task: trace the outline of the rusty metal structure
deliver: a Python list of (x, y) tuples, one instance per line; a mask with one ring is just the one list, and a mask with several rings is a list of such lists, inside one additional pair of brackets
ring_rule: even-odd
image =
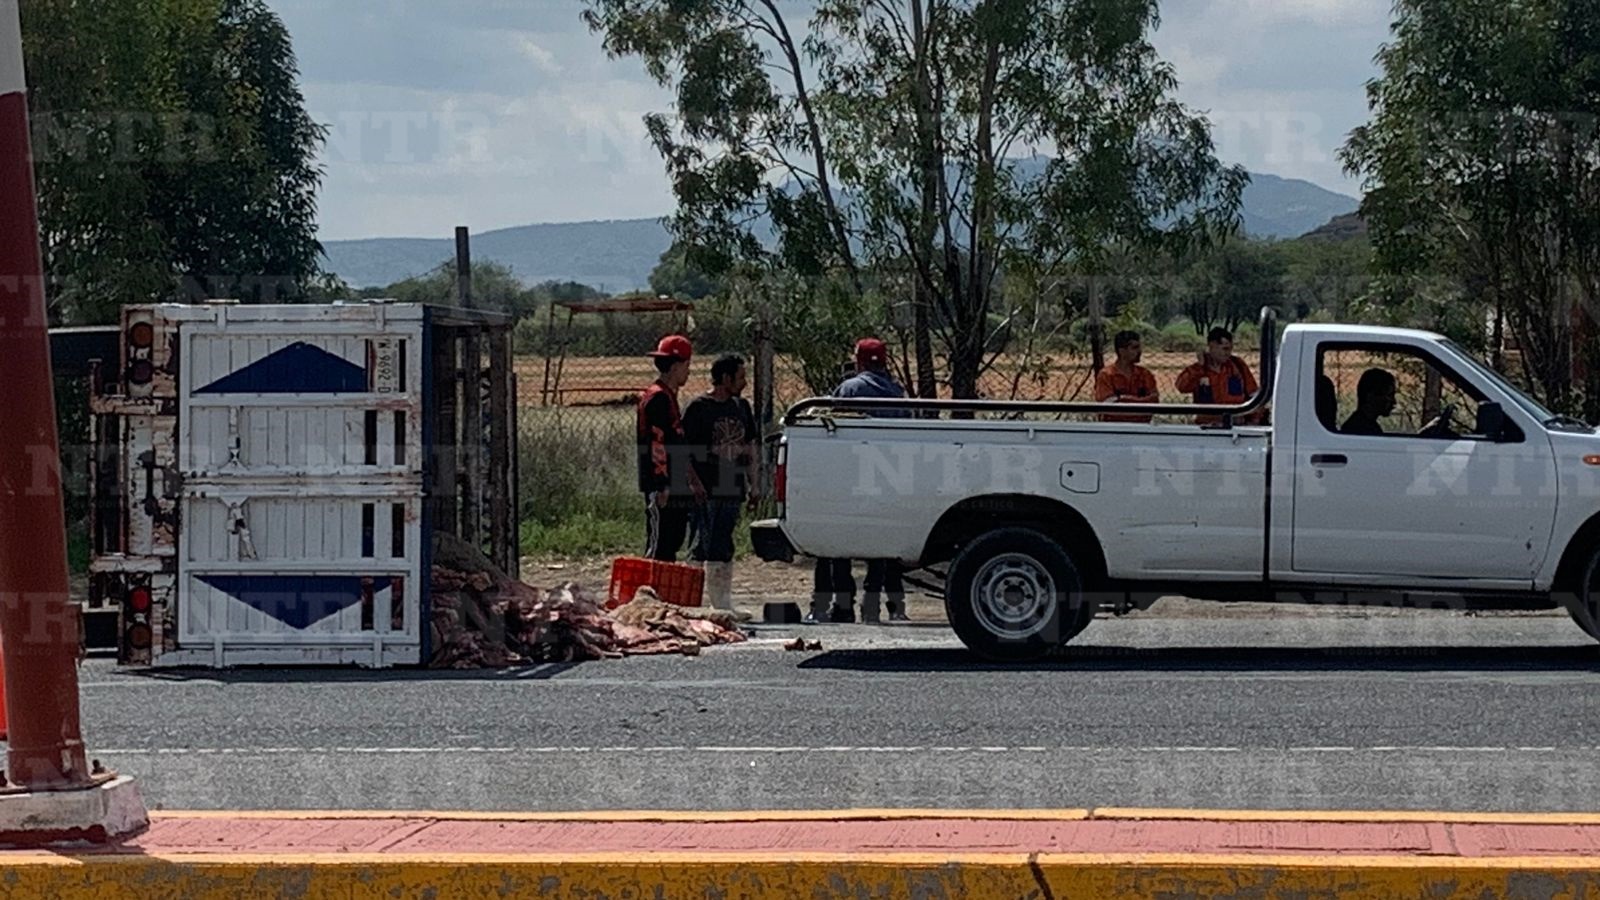
[[(560, 301), (550, 304), (546, 328), (546, 352), (540, 406), (562, 406), (567, 404), (569, 395), (614, 396), (638, 391), (638, 384), (608, 381), (603, 384), (563, 385), (570, 348), (573, 325), (578, 315), (605, 317), (650, 314), (672, 314), (664, 323), (669, 331), (686, 332), (695, 304), (669, 297), (622, 297), (599, 300), (573, 301)], [(557, 309), (566, 310), (565, 322), (558, 331)]]
[(129, 665), (417, 665), (429, 658), (428, 563), (435, 533), (461, 537), (507, 571), (517, 571), (515, 396), (509, 316), (460, 308), (374, 301), (325, 305), (170, 304), (126, 307), (121, 322), (121, 359), (92, 371), (92, 556), (89, 607), (118, 610), (119, 660)]

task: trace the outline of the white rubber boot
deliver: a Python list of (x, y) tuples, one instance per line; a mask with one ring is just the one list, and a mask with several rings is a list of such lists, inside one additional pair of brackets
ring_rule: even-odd
[(733, 611), (732, 592), (732, 563), (724, 562), (707, 562), (705, 566), (706, 574), (706, 591), (712, 607), (720, 610)]

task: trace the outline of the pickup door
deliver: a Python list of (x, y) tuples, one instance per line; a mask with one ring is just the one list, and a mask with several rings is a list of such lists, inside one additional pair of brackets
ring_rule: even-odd
[[(1374, 341), (1322, 339), (1309, 342), (1302, 361), (1323, 380), (1324, 402), (1314, 402), (1315, 379), (1303, 379), (1297, 403), (1293, 498), (1292, 567), (1296, 576), (1333, 582), (1411, 586), (1418, 578), (1468, 586), (1529, 587), (1546, 555), (1556, 510), (1556, 475), (1552, 448), (1543, 427), (1436, 341), (1397, 339)], [(1394, 402), (1376, 401), (1379, 411), (1392, 406), (1392, 412), (1377, 419), (1384, 433), (1374, 434), (1349, 421), (1359, 405), (1361, 380), (1374, 369), (1394, 375)], [(1507, 426), (1500, 438), (1476, 433), (1479, 406), (1487, 400), (1504, 405)], [(1454, 426), (1430, 431), (1426, 427), (1446, 405), (1454, 405)], [(1369, 376), (1369, 385), (1383, 386), (1382, 376)]]

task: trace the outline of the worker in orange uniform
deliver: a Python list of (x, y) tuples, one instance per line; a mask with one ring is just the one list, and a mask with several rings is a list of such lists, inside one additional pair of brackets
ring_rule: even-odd
[[(1137, 331), (1122, 331), (1114, 337), (1116, 360), (1097, 375), (1095, 387), (1095, 401), (1102, 403), (1110, 402), (1134, 404), (1159, 402), (1159, 392), (1154, 374), (1140, 364), (1142, 357), (1142, 339)], [(1104, 414), (1100, 420), (1108, 422), (1149, 424), (1152, 420), (1150, 415)]]
[[(1176, 386), (1179, 391), (1191, 395), (1197, 404), (1239, 405), (1255, 395), (1260, 387), (1247, 363), (1233, 354), (1233, 334), (1224, 327), (1212, 328), (1208, 336), (1207, 349), (1199, 354), (1198, 361), (1184, 369), (1177, 378)], [(1202, 425), (1217, 425), (1222, 420), (1215, 416), (1199, 416), (1196, 421)], [(1238, 419), (1239, 424), (1254, 424), (1260, 421), (1258, 413)]]

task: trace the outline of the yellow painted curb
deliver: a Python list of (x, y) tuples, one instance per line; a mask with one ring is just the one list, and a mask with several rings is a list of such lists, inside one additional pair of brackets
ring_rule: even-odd
[(1247, 897), (1265, 899), (1329, 895), (1354, 900), (1416, 896), (1439, 900), (1493, 896), (1580, 897), (1600, 892), (1600, 860), (1579, 858), (1437, 859), (1406, 857), (1281, 856), (1158, 856), (971, 854), (943, 857), (924, 854), (837, 855), (809, 854), (785, 858), (747, 854), (597, 854), (561, 857), (466, 855), (445, 857), (376, 855), (84, 856), (8, 854), (0, 871), (0, 889), (6, 897), (99, 900), (107, 896), (169, 900), (257, 897), (332, 898), (502, 898), (743, 897), (752, 900), (812, 900), (817, 897), (867, 897), (889, 900), (935, 897), (986, 898), (1064, 898)]
[(1307, 897), (1336, 897), (1340, 900), (1392, 900), (1403, 897), (1424, 897), (1435, 900), (1478, 900), (1489, 897), (1583, 898), (1600, 892), (1600, 860), (1580, 857), (1520, 858), (1469, 858), (1313, 856), (1159, 856), (1041, 857), (1036, 860), (1037, 871), (1051, 892), (1043, 896), (1121, 900), (1136, 898), (1250, 898), (1254, 900), (1300, 900)]

